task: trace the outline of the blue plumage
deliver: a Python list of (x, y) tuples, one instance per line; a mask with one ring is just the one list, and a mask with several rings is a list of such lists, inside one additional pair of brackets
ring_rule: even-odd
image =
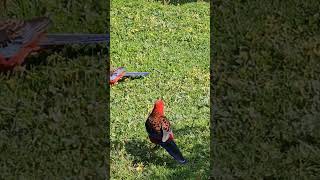
[(160, 142), (159, 145), (165, 149), (166, 149), (166, 150), (172, 157), (180, 163), (183, 164), (187, 162), (184, 158), (181, 152), (176, 144), (173, 140), (165, 142)]
[(41, 40), (39, 44), (41, 46), (57, 45), (74, 44), (85, 44), (102, 43), (109, 42), (110, 38), (108, 34), (94, 34), (78, 33), (74, 34), (64, 33), (55, 33), (53, 34), (47, 34), (45, 39)]
[(165, 117), (164, 112), (164, 103), (162, 99), (158, 99), (155, 103), (152, 111), (147, 119), (145, 125), (149, 138), (151, 142), (161, 146), (162, 147), (177, 161), (182, 164), (186, 163), (187, 162), (184, 158), (180, 150), (174, 141), (174, 137), (171, 127), (170, 129), (170, 124), (169, 120)]

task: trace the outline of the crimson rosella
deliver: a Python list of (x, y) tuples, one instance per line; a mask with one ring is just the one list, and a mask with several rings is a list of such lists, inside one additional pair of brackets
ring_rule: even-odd
[(47, 18), (36, 18), (26, 21), (14, 19), (11, 19), (0, 21), (0, 65), (2, 69), (5, 69), (13, 67), (22, 63), (25, 57), (30, 53), (39, 49), (38, 44), (40, 40), (44, 37), (43, 34), (50, 23), (50, 20)]
[(51, 23), (51, 20), (47, 17), (39, 17), (28, 20), (10, 19), (4, 20), (0, 20), (0, 69), (10, 69), (17, 65), (21, 65), (26, 57), (32, 52), (51, 46), (77, 43), (78, 44), (85, 44), (105, 42), (109, 42), (109, 36), (102, 34), (60, 34), (58, 33), (54, 34), (50, 34), (46, 33), (48, 27)]
[(111, 68), (110, 75), (110, 84), (112, 85), (118, 82), (120, 79), (125, 78), (135, 78), (147, 76), (150, 73), (146, 72), (126, 72), (126, 69), (124, 67), (120, 67), (116, 69)]
[(162, 147), (176, 160), (180, 163), (183, 164), (187, 162), (180, 151), (174, 140), (174, 136), (172, 130), (170, 126), (170, 123), (164, 114), (164, 103), (162, 99), (159, 99), (155, 102), (154, 107), (147, 120), (145, 124), (145, 126), (151, 142), (161, 146)]

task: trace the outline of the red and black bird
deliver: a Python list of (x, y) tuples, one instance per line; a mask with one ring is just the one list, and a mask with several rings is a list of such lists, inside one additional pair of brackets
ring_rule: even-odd
[(117, 82), (123, 78), (141, 78), (146, 76), (150, 73), (148, 72), (127, 72), (125, 67), (118, 67), (117, 69), (111, 68), (110, 73), (110, 79), (109, 84), (112, 85), (116, 84)]
[(40, 41), (44, 38), (44, 34), (50, 22), (49, 18), (41, 17), (39, 18), (35, 18), (27, 21), (16, 19), (8, 19), (0, 21), (0, 67), (3, 69), (10, 68), (21, 64), (26, 56), (32, 52), (41, 49), (38, 45)]
[(51, 34), (47, 33), (47, 29), (52, 22), (48, 17), (38, 17), (27, 20), (15, 19), (5, 19), (0, 20), (0, 69), (9, 69), (14, 67), (23, 63), (25, 58), (31, 53), (38, 50), (52, 46), (62, 45), (69, 44), (88, 44), (105, 42), (109, 42), (109, 35), (105, 34), (85, 34), (77, 33), (79, 34), (57, 33)]
[(183, 164), (187, 162), (180, 151), (174, 140), (174, 136), (171, 128), (169, 120), (165, 117), (164, 112), (164, 103), (162, 99), (159, 99), (155, 102), (154, 107), (147, 120), (145, 124), (146, 129), (148, 133), (150, 141), (162, 147), (176, 160), (180, 163)]

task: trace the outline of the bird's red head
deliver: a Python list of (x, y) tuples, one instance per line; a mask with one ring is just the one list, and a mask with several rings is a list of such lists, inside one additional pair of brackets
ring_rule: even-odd
[(163, 100), (159, 98), (155, 103), (154, 105), (153, 112), (156, 113), (161, 114), (159, 115), (164, 115), (164, 104)]

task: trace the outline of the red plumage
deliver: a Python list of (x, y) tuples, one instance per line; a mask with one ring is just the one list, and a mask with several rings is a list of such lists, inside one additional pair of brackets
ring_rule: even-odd
[(46, 17), (37, 17), (29, 20), (11, 19), (0, 19), (0, 70), (4, 70), (3, 71), (12, 69), (16, 66), (21, 65), (26, 57), (31, 53), (43, 49), (50, 47), (63, 45), (68, 44), (92, 44), (105, 42), (109, 42), (109, 35), (101, 34), (89, 34), (75, 33), (77, 34), (60, 33), (48, 34), (47, 29), (51, 23), (50, 18)]
[(164, 110), (164, 103), (162, 99), (159, 99), (155, 102), (154, 107), (147, 120), (145, 124), (146, 129), (148, 133), (150, 141), (153, 143), (157, 144), (164, 148), (172, 157), (180, 163), (183, 164), (187, 162), (184, 158), (178, 147), (175, 143), (174, 141), (174, 137), (173, 133), (171, 129), (169, 120), (165, 117)]
[[(7, 60), (6, 56), (0, 54), (0, 65), (1, 69), (9, 69), (17, 65), (21, 64), (26, 56), (33, 51), (40, 49), (37, 44), (44, 38), (44, 34), (48, 26), (51, 22), (49, 18), (44, 17), (40, 17), (29, 20), (23, 21), (25, 20), (12, 19), (0, 21), (0, 47), (5, 48), (4, 52), (12, 52), (15, 54)], [(16, 44), (12, 45), (13, 42), (22, 44), (18, 46)]]
[(111, 68), (110, 75), (110, 79), (109, 84), (112, 85), (116, 84), (126, 73), (125, 69), (124, 67), (120, 67), (116, 69)]
[(159, 138), (155, 137), (151, 137), (149, 136), (151, 142), (156, 143), (156, 144), (162, 141), (161, 133), (163, 133), (163, 136), (167, 134), (167, 132), (169, 137), (165, 137), (164, 140), (169, 141), (174, 139), (174, 137), (170, 127), (170, 123), (168, 119), (165, 117), (164, 112), (164, 104), (163, 100), (160, 99), (155, 102), (154, 107), (151, 113), (148, 118), (146, 123), (148, 127), (150, 127), (153, 132), (159, 135)]

